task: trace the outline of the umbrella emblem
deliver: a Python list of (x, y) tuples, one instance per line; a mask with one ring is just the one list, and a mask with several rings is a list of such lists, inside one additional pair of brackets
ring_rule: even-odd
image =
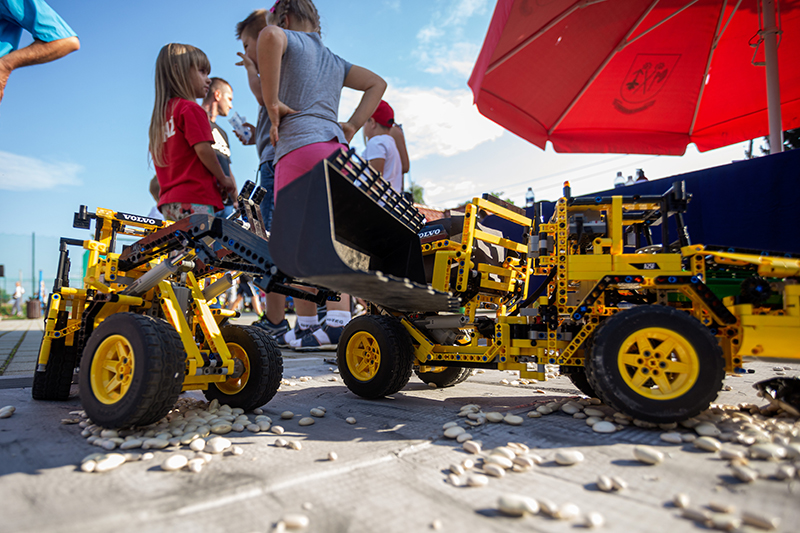
[(638, 54), (633, 61), (626, 77), (620, 87), (620, 93), (622, 100), (614, 98), (614, 107), (619, 111), (626, 114), (638, 113), (647, 109), (655, 104), (655, 98), (660, 91), (664, 87), (680, 57), (680, 54)]

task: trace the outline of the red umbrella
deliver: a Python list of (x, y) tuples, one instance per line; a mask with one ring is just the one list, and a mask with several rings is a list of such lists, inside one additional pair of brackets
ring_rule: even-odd
[(771, 146), (780, 146), (780, 130), (800, 127), (800, 0), (499, 0), (486, 39), (469, 82), (480, 113), (543, 149), (549, 139), (557, 152), (604, 153), (684, 154), (687, 143), (695, 143), (701, 152), (768, 134), (772, 125)]

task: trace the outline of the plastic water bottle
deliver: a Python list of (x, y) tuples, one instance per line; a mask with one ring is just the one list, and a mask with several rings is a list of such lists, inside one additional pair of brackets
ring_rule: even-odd
[(527, 207), (531, 207), (534, 205), (535, 201), (535, 196), (533, 191), (531, 187), (530, 186), (527, 190), (525, 198), (525, 206)]
[(250, 142), (251, 133), (250, 129), (244, 126), (245, 118), (238, 115), (238, 113), (234, 111), (229, 117), (228, 120), (233, 128), (246, 142)]
[(618, 188), (626, 186), (625, 185), (625, 179), (621, 171), (618, 171), (614, 180), (614, 188)]

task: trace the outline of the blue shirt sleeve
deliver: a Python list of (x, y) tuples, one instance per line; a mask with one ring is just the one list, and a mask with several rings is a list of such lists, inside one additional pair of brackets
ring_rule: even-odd
[(0, 57), (18, 48), (23, 28), (30, 33), (34, 39), (49, 42), (77, 35), (64, 20), (46, 3), (42, 0), (0, 0)]

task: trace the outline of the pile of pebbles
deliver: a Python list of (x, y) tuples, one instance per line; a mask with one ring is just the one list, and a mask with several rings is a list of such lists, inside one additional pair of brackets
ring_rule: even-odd
[[(745, 483), (751, 483), (759, 479), (769, 479), (787, 482), (800, 477), (800, 419), (782, 411), (770, 417), (770, 406), (763, 408), (752, 404), (714, 405), (699, 415), (679, 423), (655, 424), (632, 419), (627, 415), (613, 411), (595, 398), (561, 400), (541, 405), (528, 413), (528, 418), (538, 418), (559, 412), (586, 421), (597, 433), (612, 433), (630, 425), (646, 429), (661, 430), (660, 439), (667, 443), (689, 447), (713, 454), (726, 461), (732, 476)], [(464, 419), (465, 429), (456, 420), (443, 424), (443, 435), (462, 444), (462, 450), (471, 456), (448, 467), (447, 482), (456, 487), (483, 487), (488, 485), (491, 478), (502, 478), (508, 473), (524, 473), (545, 462), (543, 457), (522, 443), (514, 442), (486, 451), (467, 429), (490, 423), (522, 424), (524, 417), (496, 412), (484, 412), (478, 404), (467, 404), (460, 409), (458, 417)], [(709, 502), (705, 509), (690, 508), (686, 495), (675, 498), (675, 506), (683, 510), (681, 516), (709, 528), (731, 531), (744, 525), (767, 530), (777, 529), (780, 520), (751, 511), (743, 511), (739, 517), (732, 508)], [(593, 512), (584, 514), (573, 504), (556, 505), (552, 502), (509, 493), (500, 498), (498, 509), (505, 514), (516, 516), (543, 514), (557, 519), (576, 520), (580, 517), (585, 528), (601, 527), (605, 521), (601, 514)], [(649, 445), (633, 446), (633, 458), (640, 463), (653, 466), (661, 464), (669, 455)], [(578, 450), (556, 450), (551, 459), (556, 465), (571, 466), (584, 461), (584, 455)], [(629, 484), (622, 478), (599, 475), (595, 486), (605, 493), (625, 490)], [(769, 472), (766, 465), (773, 466)]]
[[(300, 451), (302, 447), (302, 442), (281, 437), (286, 431), (284, 427), (274, 423), (260, 408), (253, 410), (253, 419), (241, 409), (219, 404), (215, 399), (209, 403), (189, 398), (179, 398), (173, 410), (162, 420), (149, 426), (124, 429), (105, 429), (92, 423), (83, 410), (69, 413), (77, 418), (62, 419), (63, 424), (77, 423), (83, 428), (81, 434), (89, 443), (106, 451), (90, 454), (81, 461), (80, 468), (83, 472), (103, 473), (118, 467), (127, 462), (153, 459), (155, 455), (151, 450), (174, 451), (160, 464), (163, 471), (187, 470), (197, 473), (216, 456), (240, 456), (245, 451), (223, 435), (248, 432), (254, 434), (268, 432), (279, 437), (273, 442), (275, 446)], [(290, 411), (281, 412), (280, 419), (288, 421), (298, 417), (298, 426), (308, 426), (315, 423), (315, 419), (325, 417), (327, 410), (323, 407), (310, 409), (309, 416), (296, 415)], [(336, 460), (339, 456), (334, 452), (330, 452), (327, 460)], [(355, 424), (356, 420), (351, 417), (346, 420), (348, 424)], [(191, 455), (181, 453), (187, 450)]]

